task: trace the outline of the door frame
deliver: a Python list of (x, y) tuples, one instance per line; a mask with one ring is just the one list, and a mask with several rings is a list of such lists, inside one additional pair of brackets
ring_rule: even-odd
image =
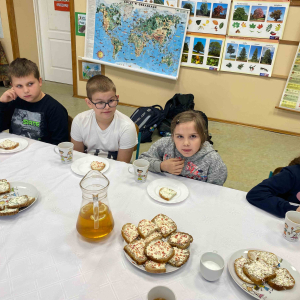
[(36, 35), (37, 41), (38, 56), (39, 64), (40, 77), (44, 80), (45, 80), (45, 76), (44, 63), (42, 47), (41, 34), (40, 20), (39, 13), (39, 9), (38, 0), (33, 0), (33, 4), (35, 20)]
[(11, 42), (13, 55), (13, 59), (20, 57), (19, 45), (18, 40), (17, 30), (15, 16), (14, 5), (14, 1), (12, 0), (6, 0), (7, 14), (8, 15), (9, 27)]

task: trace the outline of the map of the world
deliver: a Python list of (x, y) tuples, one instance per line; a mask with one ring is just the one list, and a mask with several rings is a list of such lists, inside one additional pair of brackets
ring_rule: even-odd
[(89, 39), (86, 43), (86, 57), (95, 60), (100, 60), (101, 63), (154, 75), (175, 79), (177, 79), (187, 24), (189, 17), (189, 11), (187, 10), (152, 4), (133, 1), (115, 0), (89, 0), (88, 5), (88, 14), (87, 33), (86, 38)]

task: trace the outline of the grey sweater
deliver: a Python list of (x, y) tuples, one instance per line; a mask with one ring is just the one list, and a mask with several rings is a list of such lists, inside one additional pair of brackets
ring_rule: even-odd
[(160, 166), (162, 161), (173, 158), (181, 158), (185, 160), (184, 166), (180, 175), (185, 177), (219, 185), (223, 185), (227, 177), (227, 169), (219, 154), (215, 151), (209, 142), (204, 143), (199, 151), (192, 156), (187, 158), (182, 155), (176, 148), (174, 143), (171, 137), (163, 137), (152, 145), (148, 151), (140, 155), (139, 158), (145, 159), (150, 162), (149, 170), (153, 172), (162, 172)]

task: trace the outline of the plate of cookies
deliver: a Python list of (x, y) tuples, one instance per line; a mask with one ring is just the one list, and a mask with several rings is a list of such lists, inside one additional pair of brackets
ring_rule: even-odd
[(39, 193), (37, 189), (32, 185), (27, 183), (19, 182), (8, 182), (5, 178), (0, 181), (0, 216), (5, 216), (14, 215), (24, 211), (33, 205), (37, 201)]
[(189, 191), (186, 185), (179, 181), (174, 179), (164, 178), (162, 179), (158, 179), (151, 182), (147, 187), (147, 191), (150, 197), (159, 202), (170, 204), (178, 203), (183, 201), (188, 197), (189, 193)]
[(24, 149), (28, 146), (28, 142), (26, 139), (20, 138), (11, 137), (8, 139), (0, 139), (0, 153), (13, 153), (18, 152)]
[(243, 249), (245, 250), (240, 250), (234, 253), (229, 260), (228, 267), (230, 273), (233, 279), (237, 284), (240, 287), (246, 292), (257, 299), (272, 300), (283, 300), (287, 299), (292, 300), (299, 300), (300, 290), (300, 273), (290, 263), (273, 253), (266, 251), (254, 249)]
[(103, 173), (107, 171), (109, 167), (109, 163), (107, 159), (100, 157), (87, 154), (85, 157), (76, 160), (72, 163), (71, 168), (74, 173), (78, 175), (84, 176), (91, 170), (97, 170)]
[(190, 256), (189, 246), (193, 241), (193, 237), (187, 233), (177, 231), (177, 224), (170, 218), (163, 214), (159, 214), (151, 220), (142, 219), (137, 226), (131, 223), (123, 225), (121, 232), (125, 244), (124, 249), (125, 256), (129, 262), (137, 268), (145, 272), (159, 274), (164, 273), (168, 273), (176, 271), (186, 264)]

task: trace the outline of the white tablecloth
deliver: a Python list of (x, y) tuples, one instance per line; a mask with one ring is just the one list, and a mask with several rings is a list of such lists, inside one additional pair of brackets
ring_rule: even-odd
[[(147, 292), (153, 287), (159, 285), (166, 285), (175, 292), (177, 299), (189, 300), (206, 299), (253, 299), (235, 284), (226, 267), (220, 279), (215, 282), (208, 282), (199, 274), (199, 260), (204, 252), (216, 250), (224, 259), (226, 263), (234, 252), (240, 249), (253, 248), (268, 250), (293, 263), (295, 268), (300, 269), (300, 261), (299, 257), (300, 243), (289, 243), (282, 236), (284, 221), (252, 206), (245, 199), (246, 193), (239, 191), (166, 174), (161, 175), (150, 173), (146, 184), (136, 183), (128, 172), (128, 164), (117, 162), (110, 160), (110, 167), (105, 174), (110, 180), (108, 196), (115, 223), (114, 231), (101, 242), (87, 242), (76, 232), (76, 224), (81, 202), (80, 177), (72, 172), (69, 165), (63, 165), (50, 144), (35, 142), (21, 152), (7, 156), (0, 154), (0, 177), (12, 181), (19, 181), (32, 184), (39, 190), (40, 196), (37, 202), (29, 209), (14, 216), (0, 218), (0, 299), (40, 299), (44, 300), (75, 299), (114, 299), (139, 300), (146, 299)], [(187, 232), (193, 236), (194, 240), (190, 247), (191, 256), (188, 262), (177, 272), (157, 275), (145, 273), (132, 266), (126, 259), (123, 252), (123, 240), (120, 233), (123, 224), (130, 222), (136, 224), (142, 219), (151, 219), (159, 213), (166, 214), (176, 222), (179, 230)], [(148, 196), (146, 187), (152, 180), (168, 177), (179, 180), (187, 186), (190, 194), (185, 201), (175, 205), (159, 203)], [(85, 154), (75, 153), (75, 159)], [(2, 133), (0, 139), (10, 135)]]

